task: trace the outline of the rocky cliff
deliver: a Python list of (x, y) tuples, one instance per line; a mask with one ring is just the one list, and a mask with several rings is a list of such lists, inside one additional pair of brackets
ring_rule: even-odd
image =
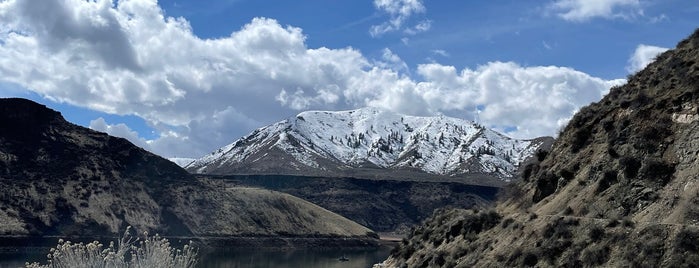
[(531, 163), (524, 169), (522, 181), (504, 190), (496, 208), (491, 211), (452, 210), (439, 212), (412, 233), (383, 265), (389, 267), (497, 267), (514, 266), (537, 267), (696, 267), (699, 263), (699, 183), (699, 112), (699, 29), (694, 34), (679, 43), (676, 48), (658, 56), (654, 63), (631, 77), (626, 85), (613, 88), (603, 99), (580, 110), (560, 135), (547, 156), (541, 155), (540, 162)]

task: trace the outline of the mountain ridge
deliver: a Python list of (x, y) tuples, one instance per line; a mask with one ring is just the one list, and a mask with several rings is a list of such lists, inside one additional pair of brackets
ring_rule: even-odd
[(310, 175), (320, 173), (324, 175), (344, 176), (362, 171), (384, 173), (399, 171), (418, 173), (434, 176), (453, 177), (474, 174), (482, 174), (508, 181), (516, 173), (519, 163), (550, 143), (550, 138), (540, 138), (529, 140), (516, 140), (466, 120), (441, 116), (429, 117), (407, 116), (376, 108), (362, 108), (348, 111), (307, 111), (273, 124), (260, 128), (228, 145), (221, 148), (191, 163), (185, 167), (189, 172), (221, 175), (240, 174), (297, 174)]

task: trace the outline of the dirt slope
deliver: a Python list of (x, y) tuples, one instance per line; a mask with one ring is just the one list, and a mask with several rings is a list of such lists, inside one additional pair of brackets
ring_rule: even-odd
[(581, 109), (562, 132), (547, 156), (541, 155), (541, 162), (529, 165), (523, 173), (523, 181), (504, 191), (502, 199), (492, 212), (456, 210), (438, 212), (401, 245), (383, 265), (390, 267), (497, 267), (515, 266), (548, 267), (697, 267), (699, 263), (699, 163), (699, 30), (679, 43), (676, 49), (664, 53), (645, 69), (632, 76), (626, 85), (614, 88), (601, 101)]

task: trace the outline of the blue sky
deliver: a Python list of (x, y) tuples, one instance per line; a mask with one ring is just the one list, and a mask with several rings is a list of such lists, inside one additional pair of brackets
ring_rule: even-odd
[[(307, 37), (306, 44), (310, 47), (321, 47), (340, 48), (350, 46), (360, 50), (369, 58), (380, 58), (382, 48), (388, 48), (412, 66), (432, 60), (445, 64), (461, 67), (474, 66), (491, 61), (514, 61), (524, 65), (547, 65), (568, 66), (595, 76), (608, 79), (623, 77), (627, 74), (625, 67), (628, 59), (638, 44), (653, 44), (668, 47), (673, 46), (698, 26), (699, 3), (693, 8), (685, 1), (674, 0), (664, 1), (640, 1), (637, 8), (616, 6), (617, 12), (635, 13), (642, 9), (645, 15), (627, 19), (606, 19), (602, 17), (592, 17), (584, 21), (563, 21), (554, 10), (547, 10), (547, 5), (554, 1), (422, 1), (425, 11), (410, 18), (406, 23), (410, 26), (424, 20), (432, 21), (430, 30), (416, 35), (407, 35), (400, 32), (387, 33), (378, 38), (372, 38), (368, 31), (372, 25), (379, 24), (387, 19), (385, 13), (377, 10), (371, 1), (236, 1), (159, 1), (161, 6), (169, 16), (183, 16), (189, 20), (195, 33), (202, 38), (216, 38), (228, 35), (255, 17), (265, 17), (277, 19), (282, 25), (290, 25), (302, 28)], [(434, 50), (442, 50), (448, 53), (448, 57), (436, 54)], [(402, 42), (403, 37), (409, 39), (407, 45)]]
[(251, 1), (239, 0), (209, 1), (166, 1), (140, 0), (107, 1), (61, 0), (54, 3), (35, 0), (7, 0), (0, 4), (0, 97), (27, 97), (60, 111), (72, 122), (127, 138), (138, 145), (166, 157), (197, 157), (231, 142), (254, 129), (307, 110), (339, 110), (373, 106), (408, 114), (425, 115), (443, 114), (472, 120), (479, 109), (481, 123), (522, 139), (555, 134), (578, 108), (601, 98), (612, 85), (623, 83), (624, 78), (694, 31), (699, 24), (699, 2), (672, 0), (647, 0), (455, 1), (388, 0), (348, 1)]

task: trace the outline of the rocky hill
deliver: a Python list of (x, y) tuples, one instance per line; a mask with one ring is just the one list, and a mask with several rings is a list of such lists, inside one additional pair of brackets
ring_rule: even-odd
[(289, 195), (267, 190), (239, 187), (225, 187), (205, 179), (197, 179), (175, 164), (135, 146), (126, 140), (74, 125), (64, 120), (60, 113), (26, 99), (0, 99), (0, 202), (0, 242), (25, 237), (68, 236), (92, 237), (116, 235), (130, 225), (141, 231), (157, 232), (164, 235), (206, 239), (230, 240), (239, 237), (285, 237), (352, 238), (356, 244), (375, 243), (375, 235), (369, 229), (310, 203)]
[(441, 116), (433, 117), (406, 116), (375, 108), (364, 108), (358, 110), (334, 112), (310, 111), (260, 129), (186, 166), (187, 170), (193, 173), (222, 175), (241, 174), (270, 174), (377, 177), (459, 177), (478, 176), (508, 180), (516, 173), (519, 163), (536, 152), (540, 147), (550, 145), (550, 139), (520, 140), (513, 139), (465, 120)]
[(502, 199), (493, 211), (454, 210), (437, 212), (400, 245), (382, 267), (586, 267), (594, 266), (615, 267), (698, 267), (699, 260), (699, 193), (697, 153), (699, 149), (699, 29), (694, 34), (679, 43), (676, 49), (660, 54), (654, 63), (631, 77), (626, 85), (613, 88), (603, 99), (580, 110), (557, 139), (548, 155), (527, 166), (521, 182), (503, 191)]

